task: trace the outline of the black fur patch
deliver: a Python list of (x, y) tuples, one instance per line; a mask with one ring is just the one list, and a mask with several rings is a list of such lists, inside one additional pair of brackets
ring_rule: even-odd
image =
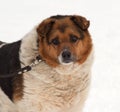
[[(14, 72), (22, 67), (20, 66), (19, 53), (19, 48), (20, 50), (21, 41), (17, 41), (19, 42), (10, 43), (12, 44), (7, 44), (0, 48), (0, 73), (1, 75), (6, 74), (8, 74)], [(2, 89), (6, 94), (7, 96), (8, 94), (8, 96), (12, 101), (13, 95), (13, 85), (15, 77), (10, 77), (12, 78), (0, 78), (0, 86)]]
[(49, 18), (54, 19), (63, 19), (70, 16), (65, 15), (55, 15), (57, 16), (52, 16)]
[(4, 43), (0, 41), (0, 45)]

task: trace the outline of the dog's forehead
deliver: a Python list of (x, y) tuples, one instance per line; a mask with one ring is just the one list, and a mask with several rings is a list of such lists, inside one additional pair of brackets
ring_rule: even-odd
[(57, 26), (57, 29), (62, 33), (64, 33), (66, 29), (68, 26), (67, 24), (61, 24)]
[(62, 33), (64, 33), (67, 28), (73, 28), (74, 26), (72, 23), (72, 22), (69, 17), (63, 17), (65, 18), (55, 20), (55, 22), (53, 28), (53, 29), (57, 29), (58, 30)]

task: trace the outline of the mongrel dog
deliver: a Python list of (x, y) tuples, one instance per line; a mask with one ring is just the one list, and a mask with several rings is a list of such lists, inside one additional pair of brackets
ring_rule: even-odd
[[(0, 82), (1, 90), (9, 97), (19, 112), (82, 112), (83, 106), (85, 102), (87, 96), (90, 83), (90, 77), (91, 67), (93, 60), (93, 49), (92, 40), (88, 29), (90, 22), (85, 18), (81, 16), (75, 15), (61, 16), (63, 15), (57, 15), (46, 19), (41, 23), (37, 26), (22, 39), (16, 42), (8, 44), (1, 44), (0, 49), (0, 74), (8, 74), (14, 72), (22, 67), (24, 67), (31, 64), (34, 60), (37, 55), (40, 55), (43, 61), (33, 67), (31, 71), (24, 73), (21, 75), (17, 75), (7, 78), (0, 78)], [(4, 105), (2, 105), (2, 101), (0, 101), (0, 112), (4, 112)]]

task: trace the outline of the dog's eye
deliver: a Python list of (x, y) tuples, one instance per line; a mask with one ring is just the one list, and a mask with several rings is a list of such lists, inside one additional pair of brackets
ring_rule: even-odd
[(70, 37), (70, 42), (74, 43), (78, 41), (80, 39), (76, 36), (72, 35)]
[(53, 38), (55, 39), (52, 39), (51, 43), (55, 45), (59, 45), (60, 43), (59, 39), (57, 38)]

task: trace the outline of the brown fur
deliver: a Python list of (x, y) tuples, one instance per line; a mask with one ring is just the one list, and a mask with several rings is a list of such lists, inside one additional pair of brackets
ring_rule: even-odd
[(23, 94), (23, 75), (19, 75), (15, 77), (14, 80), (13, 86), (14, 84), (13, 88), (14, 86), (13, 91), (14, 95), (13, 93), (13, 98), (14, 102), (19, 101), (21, 98), (22, 100)]
[[(88, 28), (90, 23), (86, 18), (79, 16), (66, 16), (62, 17), (62, 16), (60, 17), (52, 17), (45, 20), (41, 23), (37, 29), (37, 30), (39, 37), (39, 50), (40, 54), (46, 61), (46, 63), (53, 67), (55, 67), (59, 65), (58, 59), (57, 59), (63, 49), (66, 48), (70, 49), (71, 53), (75, 56), (77, 62), (81, 64), (85, 61), (90, 52), (92, 47), (92, 43), (89, 32), (88, 33)], [(74, 43), (71, 43), (70, 40), (70, 36), (71, 34), (76, 36), (80, 38), (82, 38), (81, 39)], [(50, 44), (51, 40), (56, 37), (59, 39), (60, 43), (61, 44), (57, 45)]]

